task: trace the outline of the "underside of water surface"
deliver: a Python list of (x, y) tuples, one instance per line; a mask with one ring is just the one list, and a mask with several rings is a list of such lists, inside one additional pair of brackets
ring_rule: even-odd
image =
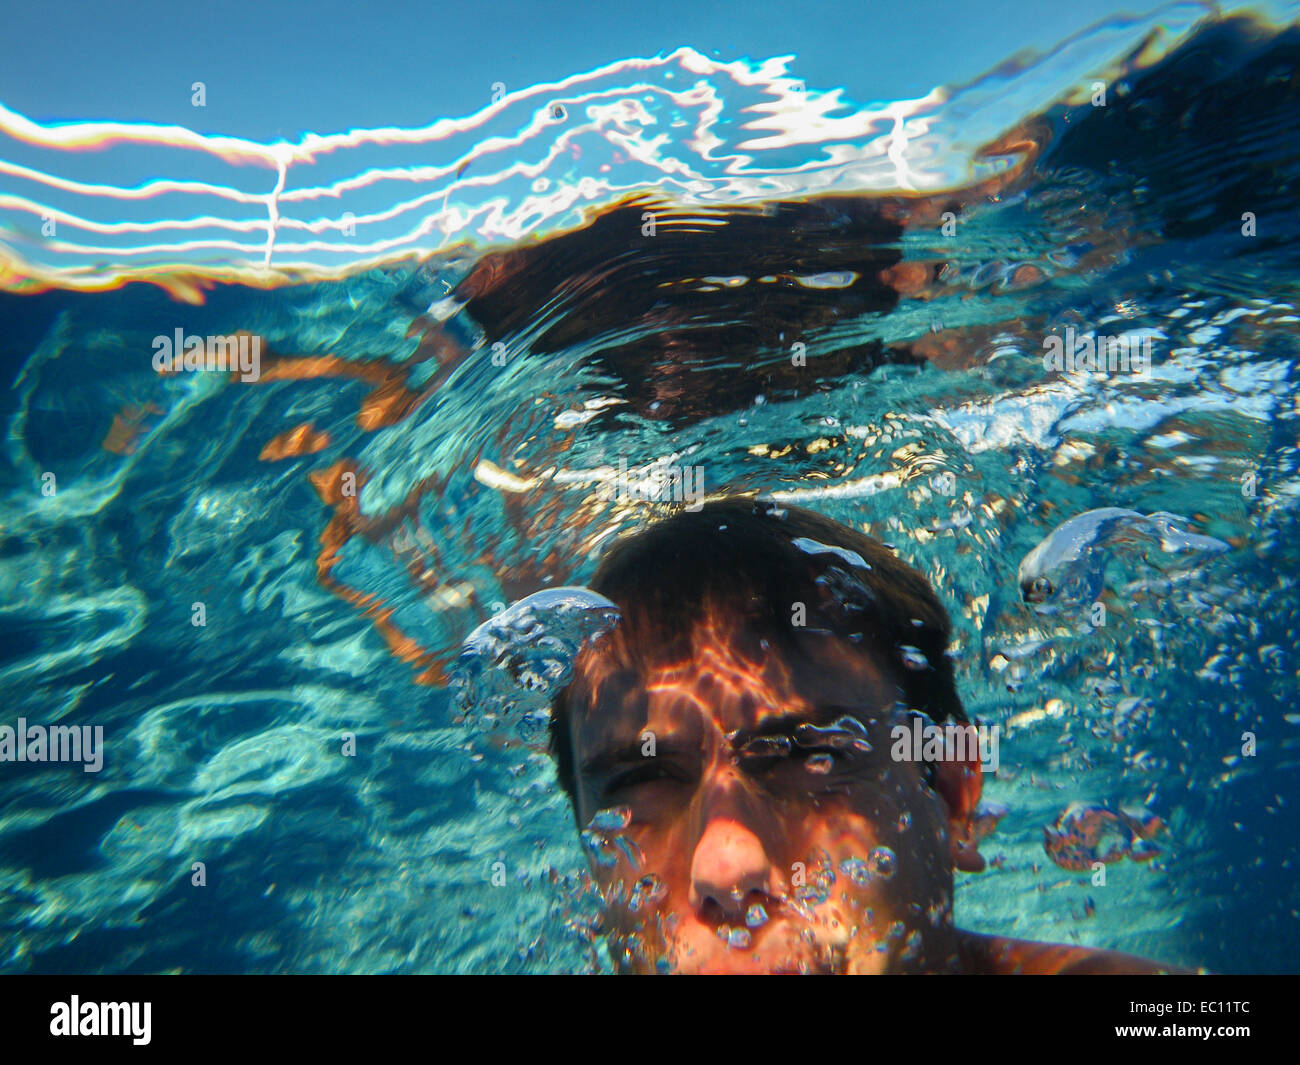
[[(521, 704), (492, 728), (455, 705), (451, 683), (465, 638), (512, 603), (546, 588), (581, 588), (614, 540), (699, 499), (739, 493), (810, 508), (886, 542), (930, 580), (954, 621), (953, 661), (968, 715), (1001, 730), (1000, 764), (984, 795), (1007, 810), (981, 847), (990, 868), (956, 878), (956, 922), (975, 931), (1115, 949), (1223, 972), (1295, 971), (1298, 920), (1300, 409), (1300, 33), (1250, 18), (1209, 19), (1189, 9), (1162, 28), (1128, 21), (926, 100), (856, 107), (793, 82), (780, 64), (717, 64), (687, 49), (509, 96), (472, 121), (301, 146), (193, 145), (160, 130), (86, 130), (126, 158), (118, 195), (95, 185), (90, 155), (6, 110), (0, 238), (6, 431), (0, 468), (0, 721), (103, 727), (103, 768), (16, 759), (0, 766), (0, 971), (608, 972), (578, 831), (545, 749), (545, 713)], [(177, 335), (244, 338), (244, 374), (158, 369)], [(163, 157), (178, 187), (142, 186)]]

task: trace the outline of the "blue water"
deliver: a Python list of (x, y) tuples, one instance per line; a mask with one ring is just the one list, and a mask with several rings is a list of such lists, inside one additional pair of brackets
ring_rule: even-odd
[[(1117, 949), (1224, 972), (1296, 971), (1300, 893), (1297, 889), (1298, 658), (1300, 173), (1300, 33), (1256, 22), (1187, 20), (1156, 53), (1141, 52), (1144, 27), (1098, 33), (926, 103), (846, 109), (864, 132), (807, 130), (803, 92), (769, 70), (756, 85), (700, 72), (722, 107), (713, 150), (695, 138), (699, 101), (656, 91), (645, 105), (671, 134), (660, 144), (633, 120), (624, 69), (554, 101), (523, 96), (440, 145), (432, 206), (402, 193), (405, 217), (435, 210), (445, 225), (429, 234), (368, 214), (392, 190), (372, 187), (355, 205), (356, 243), (337, 225), (314, 251), (291, 226), (325, 209), (276, 204), (286, 228), (238, 236), (228, 248), (174, 248), (156, 229), (97, 236), (60, 221), (61, 244), (42, 243), (30, 212), (6, 205), (0, 347), (8, 385), (0, 476), (0, 722), (102, 726), (104, 765), (0, 762), (0, 970), (8, 972), (357, 972), (606, 971), (577, 832), (535, 728), (491, 733), (459, 720), (445, 681), (463, 638), (501, 606), (546, 586), (581, 585), (610, 539), (669, 509), (603, 493), (619, 466), (698, 465), (708, 493), (759, 492), (822, 511), (884, 540), (929, 577), (954, 618), (959, 685), (971, 715), (1005, 728), (1001, 772), (986, 794), (1009, 811), (982, 849), (992, 868), (957, 879), (957, 923), (981, 931)], [(1108, 865), (1106, 886), (1052, 862), (1043, 835), (1073, 803), (1158, 816), (1157, 856)], [(1021, 594), (1020, 561), (1070, 519), (1101, 507), (1180, 516), (1181, 547), (1135, 524), (1083, 546), (1080, 599), (1059, 578), (1041, 611)], [(179, 330), (204, 337), (246, 331), (264, 340), (260, 381), (154, 370), (154, 340)], [(1147, 371), (1061, 372), (1044, 365), (1047, 336), (1118, 337), (1150, 356)], [(49, 203), (82, 220), (173, 220), (206, 207), (170, 201), (127, 212), (111, 197), (48, 186)], [(86, 158), (14, 142), (11, 160), (69, 174)], [(755, 147), (743, 110), (770, 89), (775, 143)], [(585, 116), (606, 153), (546, 154)], [(321, 447), (277, 459), (267, 443), (303, 425)], [(10, 194), (43, 203), (46, 183), (8, 175)], [(699, 63), (688, 54), (657, 70), (665, 86)], [(330, 181), (368, 168), (343, 147)], [(230, 189), (214, 154), (194, 179)], [(524, 131), (515, 146), (483, 148), (502, 125)], [(607, 181), (581, 204), (565, 197), (586, 179)], [(510, 178), (511, 151), (542, 169)], [(356, 473), (356, 500), (337, 493), (347, 471)], [(852, 161), (826, 145), (867, 145)]]

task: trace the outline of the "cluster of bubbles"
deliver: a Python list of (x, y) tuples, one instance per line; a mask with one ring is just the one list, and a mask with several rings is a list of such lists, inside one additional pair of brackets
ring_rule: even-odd
[(1109, 864), (1128, 858), (1137, 862), (1149, 861), (1162, 852), (1153, 839), (1166, 830), (1163, 821), (1145, 807), (1109, 809), (1100, 805), (1077, 802), (1070, 804), (1053, 825), (1044, 827), (1044, 849), (1055, 864), (1064, 869), (1080, 872), (1092, 871), (1097, 863)]
[(597, 811), (581, 834), (582, 847), (594, 865), (601, 868), (613, 868), (622, 857), (635, 869), (642, 863), (643, 857), (638, 847), (624, 832), (631, 821), (631, 810), (626, 807), (613, 807)]
[(805, 917), (810, 915), (809, 908), (820, 906), (827, 901), (836, 882), (836, 877), (833, 863), (829, 855), (823, 850), (808, 867), (805, 882), (796, 886), (794, 892), (794, 900), (803, 909)]
[(869, 885), (875, 879), (887, 880), (893, 876), (897, 866), (897, 858), (889, 847), (881, 846), (872, 850), (866, 860), (855, 857), (844, 859), (840, 865), (840, 873), (849, 878), (856, 887), (863, 888)]
[(654, 874), (648, 874), (636, 882), (628, 901), (628, 909), (630, 913), (638, 913), (645, 909), (653, 909), (666, 898), (668, 891), (667, 886), (662, 879)]

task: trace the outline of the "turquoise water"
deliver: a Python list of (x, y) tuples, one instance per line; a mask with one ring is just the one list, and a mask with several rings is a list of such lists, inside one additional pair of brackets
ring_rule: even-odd
[[(969, 713), (1004, 730), (1000, 773), (986, 795), (1009, 810), (982, 849), (994, 867), (957, 880), (957, 923), (979, 931), (1101, 946), (1225, 972), (1296, 971), (1297, 568), (1297, 279), (1300, 35), (1245, 19), (1206, 23), (1190, 7), (1153, 43), (1149, 24), (1119, 23), (926, 100), (855, 106), (797, 85), (776, 66), (722, 67), (688, 51), (517, 94), (453, 130), (411, 131), (404, 144), (341, 140), (316, 156), (208, 144), (181, 157), (171, 135), (99, 129), (121, 169), (119, 190), (160, 171), (195, 183), (130, 201), (89, 185), (88, 157), (5, 125), (3, 352), (8, 377), (0, 562), (2, 724), (102, 726), (103, 765), (0, 762), (2, 971), (606, 971), (577, 833), (532, 719), (493, 733), (458, 720), (446, 682), (463, 639), (496, 610), (542, 587), (582, 584), (610, 539), (669, 508), (610, 490), (618, 475), (697, 467), (706, 493), (757, 492), (822, 511), (888, 542), (930, 578), (955, 620), (958, 678)], [(1159, 819), (1165, 827), (1108, 867), (1105, 887), (1053, 860), (1043, 834), (1075, 804)], [(258, 381), (155, 369), (155, 340), (182, 335), (260, 337)], [(1050, 367), (1050, 336), (1133, 355), (1128, 365)], [(1046, 539), (1057, 557), (1046, 602), (1025, 602), (1021, 561)], [(1104, 507), (1131, 513), (1069, 554), (1067, 521)], [(57, 238), (44, 238), (36, 205), (56, 217)]]

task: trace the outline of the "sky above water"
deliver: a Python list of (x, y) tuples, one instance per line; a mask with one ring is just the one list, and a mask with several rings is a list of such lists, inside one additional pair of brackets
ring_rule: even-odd
[[(639, 17), (629, 4), (487, 0), (455, 4), (421, 4), (412, 0), (362, 5), (350, 0), (185, 4), (156, 0), (113, 5), (76, 0), (45, 0), (40, 4), (10, 5), (0, 18), (0, 103), (37, 120), (109, 119), (179, 124), (198, 131), (269, 141), (356, 128), (424, 125), (438, 118), (471, 114), (490, 102), (498, 82), (511, 91), (633, 56), (653, 56), (687, 45), (720, 60), (795, 55), (790, 71), (814, 89), (842, 88), (857, 103), (922, 96), (937, 84), (959, 86), (1025, 49), (1044, 49), (1108, 17), (1152, 12), (1159, 4), (1085, 0), (1059, 5), (1019, 0), (909, 0), (887, 4), (878, 0), (748, 0), (743, 5), (657, 0)], [(191, 86), (199, 80), (207, 87), (204, 107), (193, 106)]]

